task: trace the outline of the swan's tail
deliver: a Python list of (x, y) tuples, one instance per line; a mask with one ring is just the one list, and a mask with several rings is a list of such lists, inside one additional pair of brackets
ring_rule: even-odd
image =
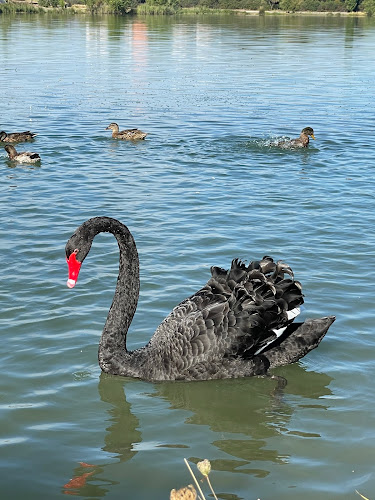
[(265, 350), (261, 354), (269, 360), (271, 368), (296, 362), (312, 350), (317, 347), (327, 332), (332, 323), (335, 321), (335, 315), (318, 319), (308, 319), (303, 323), (293, 323), (289, 325), (284, 333), (272, 346), (269, 350)]

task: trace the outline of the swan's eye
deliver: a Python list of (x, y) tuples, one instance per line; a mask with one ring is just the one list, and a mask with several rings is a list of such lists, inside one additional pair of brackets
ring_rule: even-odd
[(79, 251), (80, 250), (76, 248), (73, 252), (76, 256), (77, 255)]

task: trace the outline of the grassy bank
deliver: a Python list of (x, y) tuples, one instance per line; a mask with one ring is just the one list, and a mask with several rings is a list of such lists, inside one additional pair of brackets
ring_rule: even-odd
[(4, 14), (25, 13), (39, 13), (44, 12), (44, 9), (38, 6), (24, 2), (20, 3), (16, 2), (12, 2), (8, 3), (0, 4), (0, 13)]
[(202, 4), (191, 6), (180, 6), (184, 2), (171, 1), (164, 3), (157, 3), (152, 1), (139, 4), (134, 0), (85, 0), (85, 3), (73, 4), (65, 0), (39, 0), (39, 2), (32, 4), (25, 1), (17, 1), (0, 4), (0, 14), (15, 13), (38, 13), (51, 11), (60, 12), (58, 11), (70, 12), (74, 14), (81, 13), (112, 14), (124, 15), (128, 14), (151, 15), (192, 15), (213, 14), (260, 15), (286, 15), (290, 14), (307, 15), (337, 15), (354, 16), (375, 15), (375, 0), (363, 0), (361, 10), (349, 11), (344, 9), (344, 3), (339, 0), (280, 0), (278, 5), (274, 4), (269, 5), (276, 0), (251, 0), (251, 7), (238, 9), (226, 8), (212, 8)]

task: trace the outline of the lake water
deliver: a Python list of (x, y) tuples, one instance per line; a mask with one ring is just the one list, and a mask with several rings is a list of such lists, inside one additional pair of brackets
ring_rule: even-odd
[[(375, 422), (374, 399), (375, 351), (373, 289), (375, 278), (374, 86), (375, 76), (375, 21), (367, 18), (215, 16), (211, 17), (131, 18), (46, 15), (0, 16), (1, 128), (8, 132), (29, 129), (39, 134), (33, 143), (16, 147), (41, 154), (41, 166), (13, 165), (0, 149), (1, 188), (0, 210), (2, 269), (0, 420), (1, 499), (59, 499), (68, 494), (86, 498), (166, 500), (171, 490), (193, 482), (182, 458), (193, 464), (207, 457), (212, 463), (211, 481), (219, 499), (344, 500), (359, 498), (355, 490), (373, 500), (375, 496)], [(97, 215), (113, 216), (128, 225), (136, 239), (141, 263), (141, 297), (128, 340), (129, 348), (142, 347), (172, 307), (206, 283), (211, 264), (227, 267), (233, 258), (256, 259), (268, 254), (288, 262), (305, 288), (304, 317), (338, 316), (321, 345), (297, 364), (274, 371), (288, 380), (286, 388), (278, 392), (275, 380), (258, 378), (190, 383), (152, 383), (101, 375), (97, 362), (97, 346), (116, 283), (118, 248), (112, 236), (98, 235), (74, 291), (66, 288), (67, 270), (64, 251), (66, 241), (82, 221)], [(308, 149), (288, 151), (273, 146), (279, 137), (297, 137), (304, 126), (314, 127), (316, 139)], [(104, 128), (114, 120), (123, 128), (139, 127), (150, 134), (144, 142), (115, 142)], [(202, 484), (207, 500), (209, 489)]]

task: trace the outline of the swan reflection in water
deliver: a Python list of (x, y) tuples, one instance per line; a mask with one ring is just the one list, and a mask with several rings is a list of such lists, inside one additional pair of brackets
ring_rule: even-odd
[[(158, 436), (156, 448), (181, 449), (181, 472), (185, 468), (183, 457), (195, 463), (205, 458), (210, 460), (213, 471), (247, 474), (262, 478), (270, 474), (268, 463), (275, 464), (289, 462), (289, 456), (282, 450), (273, 448), (272, 438), (293, 432), (290, 422), (294, 409), (287, 401), (289, 396), (300, 398), (302, 406), (308, 411), (312, 408), (326, 408), (320, 397), (332, 394), (328, 386), (332, 379), (325, 374), (305, 371), (303, 367), (297, 364), (278, 369), (277, 373), (289, 379), (287, 385), (282, 389), (275, 379), (249, 378), (199, 382), (165, 382), (153, 384), (116, 377), (102, 373), (98, 386), (100, 399), (108, 404), (105, 441), (101, 451), (112, 454), (122, 463), (130, 461), (142, 447), (142, 431), (139, 420), (127, 399), (126, 394), (131, 398), (134, 391), (143, 398), (157, 399), (168, 402), (170, 411), (188, 411), (191, 415), (183, 415), (179, 433), (168, 431), (168, 442), (163, 442), (163, 436)], [(89, 457), (82, 457), (85, 461), (77, 466), (73, 474), (73, 479), (64, 485), (63, 493), (87, 497), (104, 497), (118, 481), (110, 480), (105, 473), (107, 466), (113, 466), (115, 462), (93, 465)], [(183, 432), (181, 427), (186, 424), (204, 426), (218, 438), (212, 441), (212, 435), (207, 438), (207, 448), (216, 447), (218, 457), (190, 455), (192, 427)], [(184, 485), (175, 483), (176, 478), (168, 471), (169, 490)], [(237, 495), (215, 491), (219, 498), (238, 499)], [(168, 417), (164, 411), (165, 428), (168, 428)], [(186, 470), (186, 484), (192, 481)], [(145, 488), (151, 488), (150, 484), (141, 484)], [(304, 434), (299, 432), (300, 437), (312, 437)], [(161, 463), (159, 473), (163, 474)], [(124, 475), (124, 483), (128, 481)]]

